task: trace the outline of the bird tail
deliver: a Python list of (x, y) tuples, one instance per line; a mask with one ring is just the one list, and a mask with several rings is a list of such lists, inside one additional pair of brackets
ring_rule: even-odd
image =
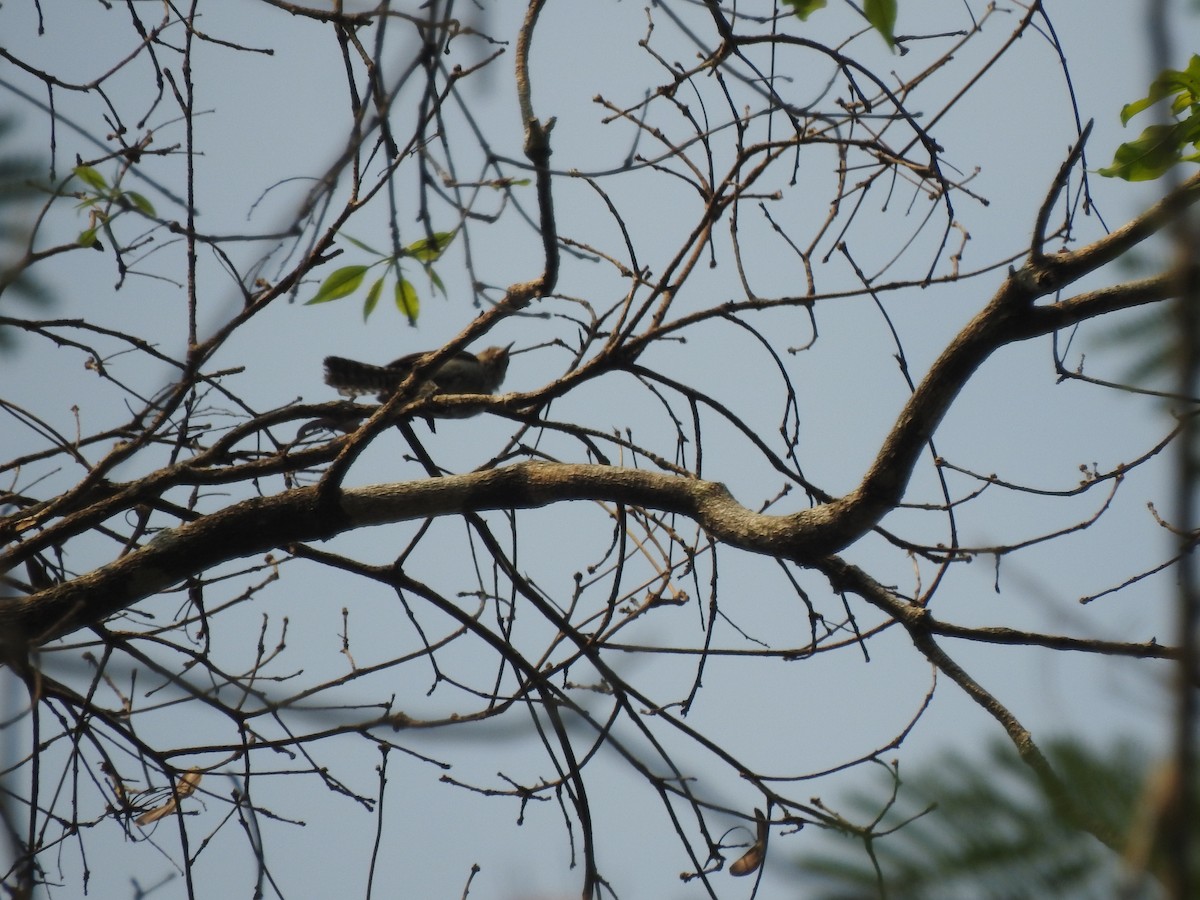
[(345, 396), (356, 396), (364, 394), (382, 394), (393, 390), (397, 384), (397, 373), (389, 368), (360, 362), (336, 356), (331, 356), (324, 359), (325, 382)]

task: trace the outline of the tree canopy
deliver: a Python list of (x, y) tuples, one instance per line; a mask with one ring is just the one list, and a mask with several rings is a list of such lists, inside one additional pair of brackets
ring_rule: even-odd
[[(1194, 162), (1197, 57), (1121, 96), (1076, 71), (1083, 20), (1036, 3), (893, 4), (658, 2), (195, 3), (108, 3), (0, 8), (0, 86), (21, 113), (0, 140), (43, 163), (35, 194), (24, 169), (0, 173), (1, 247), (0, 645), (6, 701), (1, 777), (9, 891), (188, 896), (517, 896), (784, 896), (814, 833), (829, 828), (871, 843), (884, 828), (840, 812), (832, 795), (908, 748), (938, 715), (1003, 733), (1063, 821), (1119, 858), (1131, 836), (1078, 799), (1041, 746), (1060, 723), (1038, 703), (1079, 686), (1083, 718), (1114, 694), (1130, 707), (1175, 703), (1180, 735), (1191, 731), (1196, 376)], [(511, 343), (507, 380), (494, 396), (429, 390), (448, 359)], [(394, 391), (350, 401), (320, 382), (326, 354), (380, 364), (412, 353)], [(1187, 827), (1180, 826), (1176, 869), (1154, 867), (1169, 891), (1187, 896)], [(1118, 127), (1167, 106), (1134, 138)]]

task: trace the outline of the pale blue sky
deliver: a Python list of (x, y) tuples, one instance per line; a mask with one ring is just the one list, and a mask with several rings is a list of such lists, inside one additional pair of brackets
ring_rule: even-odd
[[(335, 44), (324, 28), (262, 5), (225, 0), (203, 4), (205, 33), (275, 50), (270, 57), (201, 44), (196, 54), (199, 228), (206, 233), (262, 234), (281, 227), (339, 149), (345, 128), (345, 85)], [(716, 735), (760, 772), (817, 772), (883, 745), (915, 714), (930, 683), (929, 667), (896, 628), (872, 643), (870, 665), (854, 649), (796, 663), (712, 659), (689, 725)], [(950, 621), (1165, 641), (1170, 578), (1155, 580), (1085, 608), (1075, 602), (1161, 560), (1166, 545), (1144, 504), (1165, 499), (1160, 469), (1129, 479), (1114, 513), (1085, 535), (1030, 550), (1004, 562), (1000, 596), (988, 557), (952, 571), (934, 610)], [(1054, 380), (1047, 340), (1003, 350), (980, 371), (935, 437), (940, 453), (962, 465), (1054, 490), (1073, 485), (1081, 463), (1110, 467), (1146, 448), (1165, 427), (1156, 404)], [(518, 804), (440, 785), (441, 770), (395, 751), (376, 896), (458, 897), (473, 861), (482, 865), (471, 898), (572, 896), (578, 889), (557, 807), (534, 802), (517, 829)], [(950, 163), (980, 174), (969, 184), (990, 206), (956, 197), (956, 220), (972, 235), (962, 262), (966, 271), (1027, 245), (1034, 212), (1076, 135), (1056, 55), (1048, 42), (1028, 34), (936, 131)], [(355, 299), (317, 307), (281, 304), (250, 322), (213, 361), (214, 368), (246, 366), (232, 386), (257, 408), (331, 398), (321, 379), (321, 358), (330, 352), (381, 362), (450, 339), (475, 315), (458, 245), (440, 268), (450, 299), (427, 297), (417, 330), (384, 308), (364, 327)], [(594, 94), (628, 106), (663, 76), (635, 44), (646, 31), (645, 3), (553, 1), (544, 12), (533, 50), (534, 103), (540, 117), (556, 116), (554, 166), (598, 172), (621, 164), (629, 132), (602, 125)], [(885, 326), (862, 299), (819, 307), (820, 342), (787, 361), (801, 391), (802, 459), (807, 477), (834, 492), (856, 482), (907, 395)], [(1066, 731), (1101, 741), (1130, 733), (1155, 746), (1166, 735), (1164, 668), (1017, 649), (946, 644), (1041, 740)], [(240, 659), (252, 654), (261, 615), (290, 617), (288, 662), (308, 684), (346, 671), (338, 646), (342, 607), (349, 607), (359, 665), (394, 654), (406, 623), (392, 596), (339, 582), (299, 561), (259, 601), (219, 622), (212, 638)], [(307, 778), (256, 780), (256, 800), (282, 818), (309, 822), (266, 830), (269, 856), (286, 897), (361, 896), (375, 821), (358, 806)], [(1150, 74), (1140, 4), (1050, 0), (1046, 5), (1066, 51), (1082, 119), (1096, 118), (1088, 163), (1099, 168), (1123, 138), (1118, 109), (1143, 93)], [(57, 299), (53, 313), (140, 331), (178, 354), (183, 332), (182, 245), (160, 230), (120, 292), (111, 254), (75, 252), (41, 268)], [(690, 865), (661, 807), (620, 760), (603, 754), (588, 769), (604, 874), (622, 897), (700, 897), (703, 889), (676, 876)], [(91, 80), (133, 48), (125, 18), (98, 3), (49, 2), (40, 38), (30, 4), (0, 7), (0, 46), (66, 80)], [(653, 353), (645, 360), (738, 406), (748, 385), (768, 386), (744, 414), (765, 436), (778, 427), (781, 394), (749, 341), (711, 327)], [(78, 377), (79, 355), (38, 346), (0, 359), (5, 398), (31, 405), (62, 431), (95, 430), (122, 412), (111, 393)], [(548, 770), (539, 745), (511, 718), (465, 731), (403, 734), (396, 740), (411, 750), (454, 758), (454, 778), (482, 787)], [(781, 647), (804, 642), (803, 619), (785, 579), (764, 561), (725, 551), (720, 562), (725, 608), (747, 633)], [(906, 292), (887, 300), (916, 378), (1002, 280), (1003, 270), (968, 283)], [(603, 182), (626, 216), (644, 262), (657, 271), (673, 251), (695, 202), (679, 184), (645, 175)], [(1092, 493), (1070, 504), (1005, 496), (971, 505), (960, 523), (967, 546), (1010, 542), (1071, 523), (1099, 502)], [(171, 872), (170, 863), (147, 843), (127, 843), (116, 825), (89, 833), (90, 897), (125, 898)], [(541, 583), (567, 593), (587, 535), (608, 540), (594, 507), (577, 505), (519, 514), (539, 543)], [(633, 427), (642, 441), (669, 449), (670, 434), (651, 399), (613, 378), (556, 405), (554, 414), (605, 429)], [(976, 748), (1000, 729), (952, 685), (944, 683), (901, 756), (916, 762), (948, 747)], [(532, 278), (541, 268), (538, 236), (509, 215), (493, 230), (475, 229), (474, 264), (492, 287)], [(743, 440), (712, 423), (704, 470), (754, 508), (781, 487), (775, 474), (747, 464)], [(878, 198), (847, 237), (859, 259), (879, 267), (900, 250), (924, 208), (905, 218), (913, 189), (903, 186), (882, 215)], [(249, 896), (252, 865), (240, 827), (228, 822), (196, 863), (200, 897)], [(480, 124), (498, 152), (517, 158), (522, 144), (508, 52), (493, 83), (463, 89), (487, 111)], [(612, 220), (582, 181), (557, 181), (561, 235), (611, 248), (621, 246)], [(425, 700), (430, 674), (416, 665), (356, 686), (359, 703), (378, 704), (394, 693), (414, 716), (444, 714), (462, 700), (444, 689)], [(503, 422), (482, 418), (438, 426), (438, 460), (463, 472), (491, 457), (509, 433)], [(753, 287), (764, 295), (801, 292), (802, 272), (760, 222), (746, 222)], [(934, 110), (1006, 38), (1021, 10), (996, 12), (982, 38), (934, 79), (918, 106)], [(685, 695), (695, 670), (676, 661), (614, 654), (608, 662), (665, 701)], [(627, 289), (610, 268), (567, 256), (558, 291), (605, 307)], [(760, 802), (749, 786), (682, 743), (677, 750), (713, 799), (749, 811)], [(369, 448), (350, 475), (354, 485), (419, 477), (394, 433)], [(359, 792), (372, 793), (378, 753), (346, 738), (313, 751)], [(907, 0), (896, 31), (903, 34), (958, 29), (982, 3), (920, 4)], [(202, 328), (222, 323), (242, 302), (221, 265), (209, 256), (201, 261)], [(628, 634), (627, 641), (696, 644), (695, 606), (661, 610)], [(823, 168), (771, 212), (797, 231), (824, 215), (828, 201)], [(1154, 196), (1154, 188), (1093, 179), (1091, 189), (1108, 226), (1117, 226)], [(910, 563), (869, 537), (845, 553), (880, 579), (912, 589)], [(726, 253), (716, 268), (690, 282), (681, 310), (741, 295), (735, 267)], [(168, 711), (141, 726), (171, 745), (210, 740), (226, 725)], [(912, 59), (889, 57), (879, 38), (867, 33), (846, 49), (881, 71), (911, 72), (944, 44), (915, 42)], [(552, 348), (514, 358), (506, 388), (531, 389), (560, 374), (566, 355)], [(570, 333), (560, 318), (504, 321), (487, 341), (527, 347)], [(100, 139), (106, 132), (98, 97), (58, 91), (58, 112)], [(378, 529), (331, 541), (326, 547), (388, 562), (397, 534)], [(0, 84), (0, 108), (19, 116), (29, 148), (47, 146), (46, 118)], [(845, 5), (833, 3), (810, 20), (811, 38), (835, 43), (857, 26)], [(786, 347), (808, 340), (807, 320), (793, 309), (754, 320)], [(378, 202), (351, 221), (348, 234), (385, 247), (388, 209)], [(888, 278), (916, 277), (942, 227), (936, 218)], [(1090, 373), (1119, 378), (1124, 362), (1084, 331)], [(409, 574), (432, 583), (463, 564), (460, 557), (425, 553)], [(97, 149), (60, 125), (57, 172)], [(664, 52), (689, 61), (694, 53), (661, 15), (653, 37)], [(512, 36), (519, 5), (488, 4), (487, 31)], [(157, 146), (181, 140), (172, 104), (151, 115)], [(863, 778), (860, 769), (812, 784), (811, 793), (836, 806), (839, 790)], [(784, 868), (771, 866), (758, 896), (770, 899), (796, 896)], [(144, 164), (150, 177), (181, 191), (180, 157)], [(193, 849), (228, 810), (214, 798), (194, 822)], [(854, 284), (836, 257), (817, 271), (821, 290)], [(64, 240), (84, 226), (63, 203), (47, 233)], [(945, 539), (910, 512), (887, 521), (927, 540)], [(809, 78), (815, 98), (828, 71), (787, 71), (800, 102)], [(804, 837), (774, 835), (771, 852), (780, 859), (813, 846)], [(907, 499), (937, 502), (929, 465), (924, 464)], [(148, 393), (167, 375), (136, 362), (126, 374)], [(1197, 19), (1180, 17), (1175, 37), (1182, 55), (1196, 47)], [(0, 61), (0, 80), (41, 98), (33, 80)], [(169, 219), (183, 211), (148, 185), (132, 183)], [(226, 244), (230, 257), (244, 267), (270, 245)], [(824, 578), (800, 572), (801, 585), (832, 610)], [(720, 896), (747, 897), (750, 885), (719, 873)], [(60, 859), (64, 883), (79, 878), (79, 859), (69, 844)], [(144, 68), (110, 86), (144, 96)], [(38, 443), (25, 432), (9, 431), (5, 452)], [(453, 47), (469, 65), (480, 46), (460, 37)], [(1080, 242), (1103, 233), (1093, 217), (1080, 220)], [(204, 787), (225, 797), (234, 784), (209, 775)], [(279, 254), (260, 273), (271, 281), (285, 262)], [(460, 522), (444, 522), (448, 545), (463, 533)], [(151, 896), (184, 896), (178, 879)], [(733, 645), (733, 629), (717, 628), (718, 643)], [(155, 837), (176, 852), (170, 826)]]

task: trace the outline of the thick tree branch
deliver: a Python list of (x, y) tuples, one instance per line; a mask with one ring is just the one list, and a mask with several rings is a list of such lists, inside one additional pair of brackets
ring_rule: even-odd
[(1200, 199), (1200, 172), (1185, 181), (1139, 216), (1103, 238), (1075, 251), (1045, 258), (1038, 274), (1037, 282), (1043, 289), (1042, 295), (1067, 285), (1111, 262), (1173, 222)]
[(934, 640), (934, 630), (929, 626), (933, 618), (925, 607), (902, 602), (883, 586), (861, 569), (835, 557), (818, 562), (816, 567), (824, 572), (839, 589), (854, 593), (894, 618), (906, 629), (914, 645), (940, 671), (944, 673), (1003, 727), (1023, 760), (1036, 774), (1044, 791), (1061, 814), (1111, 848), (1118, 849), (1123, 845), (1122, 837), (1113, 830), (1109, 824), (1078, 804), (1067, 789), (1059, 775), (1055, 772), (1028, 730), (993, 694), (984, 688)]
[(21, 635), (30, 643), (39, 644), (104, 619), (199, 572), (233, 559), (247, 557), (295, 542), (326, 539), (357, 528), (474, 511), (533, 508), (570, 500), (601, 500), (627, 503), (685, 515), (699, 523), (713, 538), (739, 548), (789, 559), (804, 559), (828, 545), (823, 535), (830, 524), (820, 509), (782, 516), (760, 515), (738, 504), (722, 484), (630, 469), (589, 465), (527, 462), (503, 468), (461, 475), (345, 490), (331, 503), (322, 502), (319, 485), (241, 502), (180, 527), (163, 531), (149, 544), (115, 562), (66, 583), (0, 605), (0, 632)]
[(1035, 306), (1036, 300), (1063, 289), (1114, 259), (1159, 230), (1200, 199), (1200, 175), (1196, 175), (1141, 216), (1106, 237), (1072, 253), (1063, 254), (1013, 270), (985, 308), (968, 323), (935, 362), (905, 406), (860, 485), (829, 510), (829, 517), (851, 532), (863, 533), (900, 502), (918, 459), (956, 397), (979, 366), (998, 348), (1013, 342), (1039, 336), (1104, 313), (1169, 298), (1178, 290), (1172, 275), (1163, 275), (1080, 295), (1057, 305)]
[(951, 404), (976, 369), (998, 348), (1110, 311), (1171, 296), (1172, 280), (1163, 275), (1082, 295), (1052, 306), (1035, 307), (1035, 280), (1024, 270), (1013, 272), (989, 304), (962, 331), (937, 360), (909, 400), (860, 485), (843, 498), (795, 514), (778, 516), (758, 514), (737, 503), (722, 484), (638, 470), (578, 464), (523, 463), (501, 469), (425, 481), (383, 485), (342, 492), (331, 502), (327, 484), (247, 501), (161, 534), (155, 541), (118, 561), (72, 581), (0, 606), (0, 628), (35, 645), (97, 622), (207, 567), (300, 541), (327, 538), (355, 528), (472, 511), (539, 507), (571, 499), (622, 502), (692, 517), (712, 538), (735, 547), (804, 563), (838, 551), (864, 535), (901, 500), (918, 458)]

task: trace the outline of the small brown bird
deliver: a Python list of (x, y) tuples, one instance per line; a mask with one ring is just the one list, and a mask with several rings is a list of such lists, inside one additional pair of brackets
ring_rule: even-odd
[[(502, 385), (508, 365), (511, 345), (503, 347), (490, 347), (477, 354), (461, 351), (452, 356), (436, 369), (428, 373), (416, 397), (428, 397), (437, 394), (492, 394)], [(376, 393), (381, 401), (386, 400), (410, 374), (414, 365), (425, 353), (413, 353), (400, 358), (384, 366), (370, 364), (335, 356), (324, 359), (325, 382), (347, 397)], [(440, 412), (442, 417), (464, 417), (475, 415), (479, 410), (465, 410), (461, 412)]]

